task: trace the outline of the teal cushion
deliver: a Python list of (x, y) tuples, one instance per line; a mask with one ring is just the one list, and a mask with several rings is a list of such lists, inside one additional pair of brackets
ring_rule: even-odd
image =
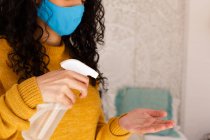
[[(163, 110), (167, 111), (168, 115), (165, 119), (168, 120), (172, 120), (173, 116), (172, 111), (173, 113), (172, 106), (172, 98), (169, 91), (160, 89), (156, 89), (138, 88), (134, 88), (126, 87), (126, 88), (119, 90), (116, 97), (115, 103), (117, 112), (117, 116), (118, 116), (125, 113), (130, 111), (136, 108), (148, 108), (158, 110)], [(170, 129), (168, 130), (162, 131), (158, 133), (152, 134), (153, 135), (166, 136), (179, 137), (179, 135), (174, 129)]]

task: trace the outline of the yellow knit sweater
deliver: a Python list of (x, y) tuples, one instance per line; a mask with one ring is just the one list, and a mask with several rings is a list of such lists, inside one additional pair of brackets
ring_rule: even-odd
[[(43, 103), (42, 97), (39, 89), (36, 82), (36, 78), (32, 77), (26, 80), (19, 84), (16, 84), (18, 77), (6, 64), (8, 61), (7, 54), (12, 50), (9, 45), (5, 39), (0, 39), (0, 140), (22, 140), (21, 131), (28, 129), (30, 125), (29, 120), (36, 111), (36, 105)], [(104, 120), (104, 115), (101, 106), (101, 102), (98, 91), (98, 86), (94, 87), (89, 84), (88, 91), (88, 96), (84, 99), (80, 99), (78, 98), (72, 109), (71, 109), (66, 113), (56, 129), (51, 139), (54, 140), (126, 140), (131, 134), (127, 131), (120, 127), (118, 123), (119, 117), (111, 118), (106, 124)], [(67, 48), (63, 45), (56, 47), (43, 44), (47, 51), (47, 53), (50, 57), (50, 63), (48, 67), (50, 71), (60, 69), (60, 62), (70, 58)]]

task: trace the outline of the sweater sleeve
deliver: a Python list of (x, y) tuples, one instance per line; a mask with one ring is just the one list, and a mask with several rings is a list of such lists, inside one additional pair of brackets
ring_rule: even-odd
[(36, 106), (39, 104), (43, 103), (43, 102), (40, 91), (37, 84), (36, 79), (35, 77), (32, 77), (28, 79), (19, 84), (14, 84), (9, 90), (5, 91), (0, 81), (0, 110), (0, 139), (11, 139), (19, 132), (28, 128), (29, 128), (30, 122), (29, 124), (29, 119), (36, 111)]
[(101, 110), (101, 115), (100, 115), (97, 127), (96, 134), (96, 140), (127, 140), (131, 135), (132, 134), (128, 131), (122, 128), (121, 127), (118, 122), (119, 122), (119, 118), (123, 116), (123, 115), (116, 117), (111, 118), (108, 122), (109, 123), (105, 123), (104, 114), (102, 108)]

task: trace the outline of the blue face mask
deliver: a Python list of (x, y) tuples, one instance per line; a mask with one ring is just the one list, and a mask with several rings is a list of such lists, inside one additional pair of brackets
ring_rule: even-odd
[(84, 5), (80, 5), (69, 7), (64, 7), (58, 6), (54, 4), (48, 0), (42, 0), (42, 1), (39, 7), (38, 8), (38, 17), (39, 17), (53, 30), (59, 35), (61, 36), (65, 35), (69, 35), (73, 33), (81, 22), (84, 11)]

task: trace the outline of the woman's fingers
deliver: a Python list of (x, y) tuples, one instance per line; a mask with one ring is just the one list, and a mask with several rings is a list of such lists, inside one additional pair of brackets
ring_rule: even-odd
[(167, 113), (164, 111), (155, 110), (149, 109), (142, 109), (138, 108), (140, 109), (135, 109), (129, 112), (124, 116), (120, 118), (119, 123), (121, 127), (135, 133), (139, 133), (143, 134), (148, 133), (154, 133), (160, 131), (167, 130), (165, 129), (173, 128), (175, 124), (174, 123), (172, 120), (160, 120), (160, 118), (167, 116)]
[(167, 116), (167, 112), (165, 111), (157, 110), (145, 109), (145, 113), (146, 112), (153, 117), (157, 117), (162, 118)]
[(88, 89), (89, 83), (89, 77), (85, 76), (82, 75), (73, 71), (59, 69), (59, 70), (54, 71), (50, 72), (47, 73), (37, 77), (36, 80), (41, 93), (43, 98), (44, 102), (59, 102), (63, 103), (67, 105), (70, 105), (76, 102), (76, 98), (75, 94), (70, 90), (73, 89), (80, 91), (81, 95), (80, 97), (83, 98), (87, 96)]
[(174, 121), (170, 120), (156, 120), (154, 124), (171, 124), (175, 125)]
[(84, 83), (88, 86), (89, 82), (89, 78), (88, 77), (73, 71), (65, 70), (65, 72), (66, 72), (68, 76), (75, 78), (75, 79)]
[(73, 103), (70, 98), (69, 98), (64, 94), (62, 94), (58, 96), (57, 101), (57, 102), (61, 102), (59, 103), (63, 104), (69, 108), (71, 108), (73, 105)]
[(71, 99), (72, 103), (74, 104), (76, 101), (76, 97), (73, 92), (69, 89), (68, 90), (65, 95), (70, 99)]
[[(137, 123), (136, 126), (138, 127), (132, 127), (134, 128), (136, 132), (138, 132), (142, 134), (149, 133), (154, 133), (168, 129), (174, 127), (175, 124), (174, 123), (172, 120), (163, 120), (157, 119), (157, 116), (161, 116), (163, 114), (155, 114), (155, 113), (159, 112), (157, 110), (154, 114), (154, 112), (152, 112), (152, 115), (156, 117), (152, 117), (145, 118), (144, 122), (143, 123), (142, 125), (142, 119), (137, 119), (140, 120), (135, 122)], [(150, 109), (149, 111), (151, 111)], [(148, 113), (148, 110), (147, 111)]]
[(142, 134), (153, 133), (154, 132), (154, 128), (150, 127), (145, 127), (147, 128), (137, 128), (136, 131), (137, 133)]
[(154, 134), (156, 132), (162, 131), (168, 129), (173, 128), (173, 125), (165, 124), (155, 124), (151, 126), (154, 130)]
[(88, 88), (86, 84), (80, 82), (74, 79), (66, 79), (64, 80), (66, 85), (67, 85), (69, 89), (75, 89), (81, 92), (82, 95), (80, 96), (83, 98), (87, 96), (87, 88)]
[(65, 103), (63, 104), (67, 105), (67, 106), (70, 110), (72, 108), (74, 103), (73, 104), (72, 100), (65, 95)]
[(174, 127), (172, 126), (174, 125), (162, 124), (155, 124), (153, 125), (152, 125), (148, 127), (141, 128), (137, 128), (139, 132), (139, 133), (143, 134), (150, 133), (154, 133), (166, 130)]
[(76, 95), (71, 91), (72, 90), (67, 87), (67, 86), (63, 86), (62, 93), (63, 94), (65, 94), (61, 97), (66, 98), (65, 100), (63, 99), (61, 100), (65, 103), (64, 104), (71, 108), (73, 105), (74, 103), (75, 105), (76, 99)]

